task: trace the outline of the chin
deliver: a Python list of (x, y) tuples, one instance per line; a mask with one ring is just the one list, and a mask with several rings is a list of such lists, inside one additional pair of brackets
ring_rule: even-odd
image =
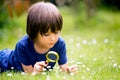
[(49, 48), (51, 48), (55, 45), (50, 45)]

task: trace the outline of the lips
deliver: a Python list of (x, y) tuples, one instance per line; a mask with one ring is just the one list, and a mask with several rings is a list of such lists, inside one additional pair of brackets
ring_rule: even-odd
[(49, 43), (50, 45), (54, 45), (54, 43)]

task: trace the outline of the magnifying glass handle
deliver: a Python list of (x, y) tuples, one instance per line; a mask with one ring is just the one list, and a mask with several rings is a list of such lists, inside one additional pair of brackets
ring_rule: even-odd
[(48, 64), (50, 62), (47, 60), (46, 59), (45, 64)]

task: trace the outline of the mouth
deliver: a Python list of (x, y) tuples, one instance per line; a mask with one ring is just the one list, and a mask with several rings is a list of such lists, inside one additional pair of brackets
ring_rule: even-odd
[(54, 45), (56, 43), (49, 43), (50, 45)]
[(54, 46), (56, 44), (54, 43), (49, 43), (50, 46)]

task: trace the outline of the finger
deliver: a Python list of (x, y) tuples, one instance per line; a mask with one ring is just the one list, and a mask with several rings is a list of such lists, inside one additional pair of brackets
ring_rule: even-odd
[(38, 66), (39, 65), (43, 67), (46, 67), (47, 65), (45, 61), (40, 61), (42, 62), (38, 62)]
[(78, 70), (75, 66), (74, 68), (71, 68), (71, 72), (76, 72)]
[(34, 70), (38, 72), (42, 72), (43, 67), (38, 65), (35, 65)]
[(35, 68), (38, 69), (43, 68), (39, 65), (36, 65)]
[(35, 64), (34, 66), (34, 70), (35, 68), (37, 70), (42, 68), (43, 67), (37, 64)]
[(68, 68), (68, 72), (76, 72), (78, 70), (77, 66), (69, 66)]

